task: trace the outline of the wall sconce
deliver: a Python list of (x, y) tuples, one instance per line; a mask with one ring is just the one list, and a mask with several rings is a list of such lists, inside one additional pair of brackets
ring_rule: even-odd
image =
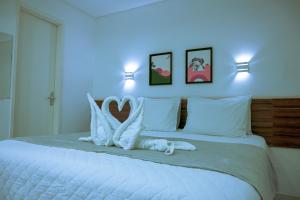
[(239, 62), (235, 64), (237, 65), (236, 66), (237, 72), (249, 72), (249, 62)]
[(125, 72), (124, 76), (125, 80), (134, 80), (134, 72)]

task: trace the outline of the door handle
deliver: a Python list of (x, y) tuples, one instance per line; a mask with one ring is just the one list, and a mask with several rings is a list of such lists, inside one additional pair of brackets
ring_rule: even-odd
[(54, 92), (51, 92), (48, 98), (50, 105), (51, 106), (53, 106), (56, 98)]

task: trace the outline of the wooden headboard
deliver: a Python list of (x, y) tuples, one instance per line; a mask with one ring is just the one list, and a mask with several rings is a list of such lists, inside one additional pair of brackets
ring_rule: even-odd
[[(300, 148), (300, 98), (286, 98), (282, 99), (253, 99), (251, 106), (251, 119), (252, 131), (256, 134), (261, 136), (265, 138), (269, 146), (284, 147)], [(127, 119), (130, 109), (128, 103), (126, 104), (121, 112), (118, 111), (115, 101), (110, 104), (110, 109), (112, 113), (115, 117), (121, 121), (123, 121)], [(186, 122), (187, 112), (187, 100), (182, 98), (181, 103), (181, 114), (179, 128), (183, 128)], [(96, 100), (97, 103), (100, 107), (102, 104), (102, 100)]]

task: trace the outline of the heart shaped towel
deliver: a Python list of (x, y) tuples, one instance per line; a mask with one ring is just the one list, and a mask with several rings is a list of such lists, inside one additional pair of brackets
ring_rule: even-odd
[[(121, 99), (115, 96), (111, 96), (105, 99), (101, 107), (102, 111), (100, 109), (93, 99), (90, 94), (87, 94), (91, 109), (91, 136), (79, 138), (80, 141), (88, 141), (93, 142), (97, 145), (102, 145), (109, 146), (114, 145), (122, 148), (126, 150), (134, 149), (138, 136), (142, 130), (143, 108), (143, 97), (139, 100), (131, 96), (126, 96)], [(122, 123), (112, 115), (109, 109), (109, 104), (113, 101), (117, 102), (118, 110), (121, 111), (126, 102), (129, 102), (131, 109), (129, 116), (126, 120)]]
[[(105, 99), (101, 107), (102, 112), (91, 96), (87, 94), (91, 109), (91, 136), (79, 138), (80, 141), (94, 142), (97, 145), (102, 145), (109, 146), (114, 145), (122, 148), (126, 150), (130, 150), (135, 148), (152, 150), (161, 151), (168, 155), (173, 154), (175, 149), (188, 150), (196, 150), (195, 146), (191, 144), (186, 142), (176, 141), (169, 141), (165, 139), (142, 139), (138, 140), (143, 127), (142, 123), (143, 119), (143, 107), (144, 99), (142, 98), (138, 99), (134, 97), (130, 96), (126, 96), (121, 99), (115, 96), (111, 96)], [(118, 110), (121, 111), (126, 102), (129, 102), (131, 108), (130, 113), (127, 119), (122, 123), (112, 115), (109, 109), (109, 104), (113, 101), (117, 102)]]

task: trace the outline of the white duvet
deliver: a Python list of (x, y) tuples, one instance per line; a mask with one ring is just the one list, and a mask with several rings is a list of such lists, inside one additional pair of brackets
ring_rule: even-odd
[[(161, 164), (118, 156), (101, 153), (85, 152), (77, 150), (58, 148), (36, 145), (18, 141), (8, 140), (0, 142), (0, 199), (3, 200), (49, 200), (47, 199), (68, 200), (102, 199), (111, 200), (146, 200), (150, 199), (169, 200), (177, 199), (196, 200), (259, 200), (260, 196), (252, 186), (245, 182), (239, 179), (229, 175), (208, 170), (196, 169)], [(261, 138), (256, 136), (247, 136), (249, 137), (239, 139), (264, 148), (265, 144)], [(201, 140), (201, 137), (192, 135), (186, 136)], [(144, 135), (152, 135), (155, 133), (145, 132)], [(229, 142), (240, 143), (237, 139)], [(212, 140), (220, 139), (220, 137), (212, 137)]]

